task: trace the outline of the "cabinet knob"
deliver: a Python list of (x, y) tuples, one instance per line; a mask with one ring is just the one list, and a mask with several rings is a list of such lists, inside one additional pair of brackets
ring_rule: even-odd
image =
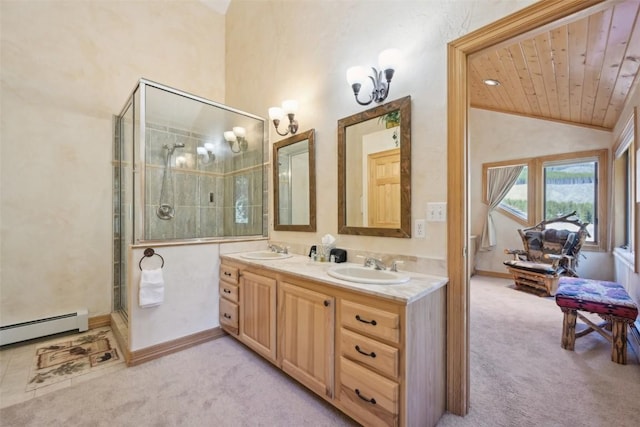
[(323, 304), (324, 304), (325, 307), (328, 307), (330, 305), (330, 301), (328, 300), (324, 300)]

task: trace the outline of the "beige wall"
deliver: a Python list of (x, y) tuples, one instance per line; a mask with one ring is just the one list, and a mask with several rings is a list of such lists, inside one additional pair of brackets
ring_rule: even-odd
[(5, 325), (88, 307), (90, 316), (110, 313), (112, 297), (112, 195), (112, 115), (118, 114), (139, 78), (143, 77), (220, 102), (225, 99), (225, 76), (224, 57), (225, 17), (197, 1), (3, 1), (1, 6), (1, 173), (0, 324)]
[[(368, 108), (356, 104), (345, 77), (346, 69), (352, 65), (377, 66), (377, 53), (388, 47), (400, 47), (405, 57), (404, 65), (397, 70), (392, 82), (389, 100), (412, 95), (412, 218), (426, 218), (426, 202), (446, 202), (447, 188), (446, 91), (447, 43), (469, 32), (528, 5), (534, 1), (362, 1), (232, 1), (227, 14), (227, 100), (229, 104), (266, 116), (268, 107), (279, 104), (286, 98), (298, 98), (300, 131), (316, 128), (317, 196), (318, 216), (316, 233), (271, 232), (272, 239), (308, 245), (317, 242), (326, 232), (338, 236), (337, 246), (384, 253), (413, 255), (440, 260), (446, 258), (446, 223), (427, 223), (425, 239), (408, 239), (337, 235), (337, 120)], [(270, 126), (271, 143), (281, 139)], [(441, 270), (433, 273), (447, 274), (443, 263), (439, 263)]]
[[(581, 151), (609, 148), (611, 143), (611, 132), (506, 114), (471, 108), (469, 114), (470, 166), (470, 196), (471, 200), (470, 217), (472, 234), (481, 235), (487, 212), (487, 205), (482, 202), (482, 163)], [(492, 216), (496, 225), (497, 244), (495, 250), (476, 253), (476, 269), (507, 274), (503, 262), (507, 257), (503, 250), (508, 248), (517, 249), (522, 248), (522, 242), (516, 230), (522, 227), (519, 223), (496, 211)], [(610, 253), (582, 251), (588, 259), (581, 259), (578, 269), (581, 276), (606, 280), (613, 280), (613, 261)]]

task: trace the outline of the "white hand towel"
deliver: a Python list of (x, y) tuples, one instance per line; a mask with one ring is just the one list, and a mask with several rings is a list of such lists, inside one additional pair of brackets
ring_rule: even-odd
[(139, 289), (139, 306), (143, 308), (156, 306), (161, 304), (164, 299), (164, 283), (162, 269), (158, 268), (159, 269), (147, 270), (142, 270), (141, 275)]

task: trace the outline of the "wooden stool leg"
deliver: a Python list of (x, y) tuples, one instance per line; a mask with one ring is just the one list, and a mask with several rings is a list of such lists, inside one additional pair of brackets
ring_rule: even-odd
[(563, 327), (561, 346), (564, 349), (572, 351), (574, 350), (575, 342), (575, 337), (576, 319), (577, 315), (576, 310), (563, 309), (564, 314)]
[(627, 354), (626, 350), (627, 346), (627, 324), (624, 322), (616, 320), (612, 320), (612, 338), (611, 361), (621, 364), (627, 364)]

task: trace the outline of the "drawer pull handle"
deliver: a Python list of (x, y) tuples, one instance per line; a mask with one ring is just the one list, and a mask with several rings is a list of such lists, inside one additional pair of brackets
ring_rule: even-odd
[(360, 345), (355, 345), (355, 350), (359, 352), (360, 354), (374, 358), (376, 357), (376, 353), (375, 352), (367, 353), (361, 350), (359, 346)]
[(231, 316), (229, 314), (225, 313), (224, 312), (223, 317), (224, 317), (228, 319), (231, 319)]
[(374, 320), (368, 321), (361, 318), (360, 315), (356, 315), (355, 318), (357, 320), (364, 323), (370, 324), (374, 326), (378, 324), (377, 323), (376, 320)]
[(231, 277), (231, 273), (225, 271), (223, 274), (228, 277)]
[(224, 288), (223, 291), (225, 293), (229, 294), (232, 292), (228, 289)]
[(355, 392), (358, 397), (363, 400), (367, 402), (375, 405), (376, 403), (376, 402), (375, 398), (372, 398), (368, 399), (362, 396), (359, 390), (360, 389), (355, 389)]

